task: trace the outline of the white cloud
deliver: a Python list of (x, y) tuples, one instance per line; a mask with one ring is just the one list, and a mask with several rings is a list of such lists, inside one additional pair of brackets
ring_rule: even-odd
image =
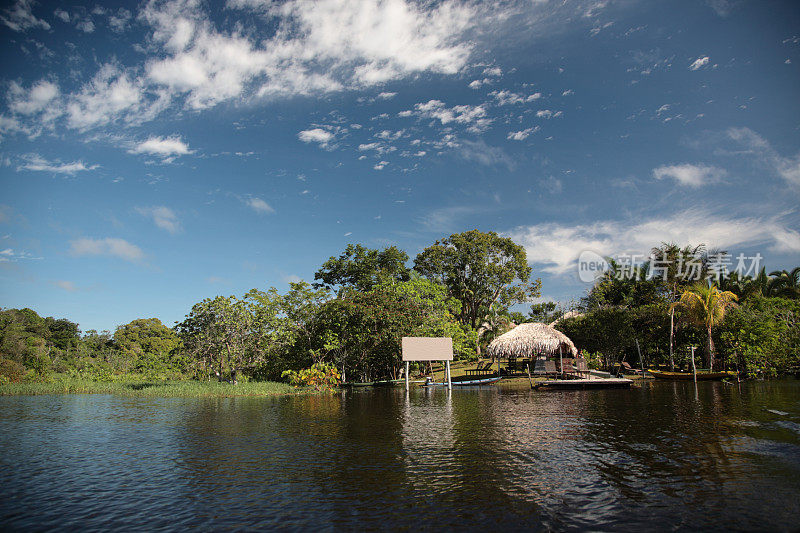
[(726, 131), (727, 138), (741, 146), (746, 148), (747, 152), (755, 156), (769, 166), (783, 179), (792, 186), (800, 187), (800, 152), (793, 156), (785, 157), (776, 152), (767, 140), (748, 128), (731, 128)]
[(267, 202), (260, 198), (253, 197), (245, 200), (245, 204), (252, 209), (257, 212), (261, 214), (270, 214), (276, 212)]
[(493, 80), (489, 78), (485, 78), (481, 79), (478, 79), (474, 80), (468, 84), (469, 88), (474, 89), (478, 89), (482, 86), (484, 85), (493, 83)]
[(172, 234), (176, 234), (180, 232), (182, 228), (177, 216), (171, 209), (165, 206), (155, 206), (151, 207), (135, 207), (136, 211), (141, 215), (152, 219), (156, 226), (167, 231)]
[(488, 208), (484, 206), (449, 206), (434, 209), (422, 217), (420, 221), (429, 231), (436, 232), (446, 232), (454, 230), (463, 224), (465, 219), (478, 214), (486, 212)]
[(79, 172), (88, 171), (98, 168), (98, 165), (93, 165), (87, 166), (83, 161), (76, 161), (68, 163), (54, 162), (49, 161), (37, 154), (29, 154), (22, 157), (24, 162), (17, 166), (17, 170), (50, 172), (56, 174), (74, 175)]
[(70, 17), (68, 13), (62, 9), (58, 8), (54, 11), (54, 16), (55, 16), (65, 23), (69, 23), (70, 19)]
[(562, 111), (558, 111), (554, 112), (548, 109), (547, 109), (537, 111), (536, 116), (539, 118), (546, 118), (544, 119), (557, 118), (562, 116)]
[(460, 141), (454, 146), (458, 149), (457, 154), (466, 160), (476, 162), (486, 166), (502, 165), (510, 169), (515, 167), (514, 161), (504, 152), (502, 148), (488, 145), (482, 138), (475, 141), (467, 140)]
[(541, 187), (552, 194), (557, 194), (563, 191), (563, 185), (561, 181), (553, 176), (549, 176), (549, 177), (542, 179), (539, 183)]
[(176, 156), (185, 155), (193, 153), (187, 144), (182, 140), (180, 136), (162, 137), (153, 136), (144, 141), (137, 144), (128, 151), (132, 154), (143, 154), (156, 156), (164, 158), (168, 158)]
[(568, 225), (553, 223), (546, 223), (513, 229), (506, 234), (514, 240), (525, 246), (529, 262), (543, 265), (543, 271), (562, 275), (573, 270), (577, 273), (576, 262), (581, 252), (591, 250), (603, 256), (612, 256), (625, 253), (649, 254), (651, 247), (662, 242), (672, 242), (692, 244), (704, 243), (712, 248), (721, 248), (733, 253), (732, 247), (750, 245), (765, 245), (778, 252), (800, 252), (800, 233), (787, 227), (778, 218), (735, 218), (701, 209), (687, 209), (672, 215), (656, 216), (643, 220), (602, 220), (587, 224)]
[(104, 255), (118, 257), (128, 261), (137, 261), (143, 258), (144, 254), (139, 247), (124, 240), (119, 238), (105, 238), (101, 239), (85, 238), (70, 241), (70, 253), (75, 256), (83, 256), (87, 255), (94, 256)]
[(34, 16), (32, 12), (32, 7), (37, 3), (32, 0), (17, 0), (14, 5), (4, 10), (4, 14), (0, 16), (0, 21), (14, 31), (21, 32), (36, 28), (40, 28), (46, 30), (50, 30), (50, 25), (45, 21)]
[(510, 105), (522, 103), (528, 103), (540, 99), (543, 95), (539, 92), (528, 95), (525, 95), (505, 90), (498, 91), (493, 91), (489, 94), (497, 100), (498, 105)]
[(374, 170), (381, 170), (390, 163), (386, 161), (380, 161), (380, 162), (376, 164), (373, 166)]
[(726, 170), (715, 167), (705, 165), (683, 164), (657, 167), (653, 171), (654, 178), (659, 180), (667, 178), (671, 178), (677, 181), (680, 185), (697, 188), (707, 184), (717, 182), (726, 175)]
[(127, 27), (132, 17), (131, 12), (124, 8), (120, 8), (115, 14), (110, 14), (108, 20), (109, 25), (113, 31), (120, 33), (124, 31)]
[(379, 99), (388, 100), (393, 98), (398, 94), (395, 92), (382, 92), (378, 94), (377, 98)]
[(78, 290), (74, 283), (70, 281), (64, 280), (58, 280), (53, 283), (58, 287), (69, 292), (75, 292)]
[(276, 28), (269, 38), (250, 37), (237, 30), (229, 34), (217, 31), (197, 1), (179, 0), (174, 2), (148, 2), (140, 18), (153, 27), (153, 40), (163, 46), (168, 55), (149, 60), (146, 68), (148, 80), (178, 93), (186, 93), (188, 105), (194, 108), (204, 108), (229, 99), (254, 95), (258, 96), (312, 94), (372, 86), (420, 72), (455, 74), (466, 66), (473, 44), (462, 35), (474, 25), (476, 7), (461, 2), (447, 1), (439, 5), (421, 4), (404, 0), (322, 0), (318, 1), (292, 0), (279, 4), (264, 0), (229, 0), (228, 9), (243, 10), (264, 16)]
[(304, 130), (299, 132), (298, 135), (299, 140), (306, 143), (318, 143), (322, 148), (327, 148), (330, 142), (334, 140), (335, 134), (330, 131), (320, 128), (312, 128), (314, 129)]
[(439, 120), (442, 125), (446, 125), (452, 123), (464, 124), (469, 126), (469, 130), (477, 133), (486, 129), (494, 120), (487, 117), (487, 109), (482, 105), (473, 106), (469, 105), (458, 105), (448, 108), (444, 102), (437, 100), (431, 100), (427, 102), (415, 104), (414, 109), (401, 112), (399, 116), (403, 117), (416, 115), (421, 118), (427, 118)]
[(32, 86), (27, 92), (21, 85), (11, 81), (7, 95), (9, 102), (9, 109), (13, 112), (18, 114), (27, 115), (38, 113), (46, 109), (51, 102), (59, 96), (59, 87), (54, 83), (47, 80), (42, 80)]
[(709, 56), (702, 56), (695, 60), (689, 67), (690, 70), (695, 71), (709, 64), (710, 60)]
[(85, 33), (93, 33), (95, 29), (95, 26), (92, 20), (88, 19), (80, 21), (76, 23), (76, 28), (81, 31)]
[(11, 248), (7, 248), (0, 251), (0, 263), (6, 263), (17, 262), (21, 260), (41, 260), (43, 257), (35, 257), (29, 252), (22, 250), (15, 250)]
[(135, 122), (139, 117), (142, 106), (143, 97), (141, 83), (137, 80), (131, 80), (128, 74), (111, 64), (104, 64), (93, 79), (83, 87), (79, 93), (71, 95), (67, 105), (68, 123), (70, 127), (83, 130), (94, 126), (106, 124), (116, 120), (120, 117), (127, 114), (130, 121)]
[(529, 128), (522, 130), (508, 133), (507, 138), (509, 140), (521, 141), (527, 138), (532, 134), (539, 130), (539, 126)]

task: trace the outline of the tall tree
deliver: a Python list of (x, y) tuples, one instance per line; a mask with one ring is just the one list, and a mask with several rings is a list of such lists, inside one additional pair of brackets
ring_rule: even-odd
[[(660, 246), (652, 248), (651, 253), (652, 260), (657, 266), (653, 270), (654, 278), (660, 280), (667, 300), (671, 304), (676, 302), (680, 297), (681, 292), (687, 288), (692, 282), (687, 275), (689, 261), (699, 261), (702, 266), (702, 258), (706, 252), (706, 245), (701, 243), (695, 246), (687, 245), (682, 248), (673, 242), (663, 242)], [(669, 357), (670, 370), (674, 370), (674, 319), (675, 307), (670, 304), (670, 324)], [(700, 270), (697, 275), (703, 275)]]
[(715, 364), (714, 355), (715, 351), (712, 335), (712, 328), (719, 326), (723, 321), (727, 309), (735, 304), (738, 299), (736, 295), (729, 291), (721, 291), (715, 286), (701, 282), (682, 292), (680, 300), (673, 305), (685, 311), (689, 320), (697, 326), (704, 327), (707, 333), (708, 349), (708, 366), (713, 371)]
[(181, 343), (179, 338), (175, 331), (166, 327), (157, 317), (148, 319), (137, 319), (127, 324), (118, 327), (114, 335), (114, 343), (121, 351), (132, 368), (144, 372), (158, 372), (168, 370), (175, 370), (182, 371), (180, 362), (175, 355)]
[(213, 299), (206, 299), (194, 305), (190, 313), (183, 322), (176, 327), (187, 346), (204, 364), (210, 363), (218, 368), (217, 374), (219, 381), (223, 381), (226, 367), (231, 370), (231, 380), (235, 382), (239, 371), (245, 366), (252, 364), (255, 353), (250, 347), (251, 333), (255, 321), (248, 303), (233, 296), (227, 297), (219, 296)]
[(540, 295), (541, 279), (530, 281), (531, 269), (527, 262), (525, 249), (508, 238), (501, 237), (494, 232), (471, 231), (454, 234), (423, 250), (415, 259), (415, 269), (427, 278), (445, 285), (451, 295), (461, 303), (459, 320), (475, 329), (481, 318), (487, 314), (492, 305), (499, 302), (504, 307), (529, 300)]
[(382, 250), (372, 249), (365, 247), (360, 244), (350, 244), (339, 257), (330, 257), (315, 274), (315, 287), (352, 287), (360, 291), (369, 291), (380, 282), (388, 280), (399, 281), (407, 281), (410, 277), (410, 271), (406, 264), (409, 259), (408, 255), (394, 246), (387, 247)]

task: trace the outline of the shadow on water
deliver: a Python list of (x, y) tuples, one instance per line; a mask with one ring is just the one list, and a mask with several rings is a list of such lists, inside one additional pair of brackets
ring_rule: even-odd
[(632, 390), (538, 392), (492, 387), (475, 390), (445, 390), (388, 388), (351, 390), (331, 395), (219, 398), (136, 398), (107, 395), (0, 397), (0, 524), (9, 529), (52, 528), (110, 529), (117, 528), (286, 529), (336, 528), (493, 529), (523, 528), (533, 530), (597, 529), (792, 530), (800, 513), (800, 381), (725, 385), (714, 383), (649, 383)]

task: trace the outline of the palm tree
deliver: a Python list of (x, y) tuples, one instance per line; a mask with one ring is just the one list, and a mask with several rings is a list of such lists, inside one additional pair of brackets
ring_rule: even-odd
[[(489, 343), (497, 337), (516, 326), (508, 316), (500, 311), (493, 305), (490, 309), (488, 314), (484, 318), (477, 331), (478, 339), (477, 346), (478, 358), (481, 354), (481, 346), (482, 342)], [(494, 357), (492, 357), (492, 364), (494, 361)]]
[(772, 291), (775, 296), (795, 299), (800, 298), (800, 267), (796, 267), (790, 271), (785, 270), (770, 272)]
[[(655, 261), (659, 261), (660, 267), (656, 267), (660, 272), (666, 291), (665, 297), (673, 304), (679, 299), (682, 290), (687, 286), (690, 281), (686, 279), (686, 274), (683, 270), (682, 263), (688, 258), (698, 258), (706, 255), (706, 246), (702, 243), (696, 246), (686, 246), (681, 248), (675, 243), (662, 242), (661, 246), (652, 248), (651, 255)], [(669, 353), (670, 370), (674, 370), (674, 357), (673, 353), (674, 339), (674, 317), (675, 305), (670, 305), (670, 330)]]
[(706, 328), (708, 339), (708, 363), (710, 371), (714, 369), (714, 345), (712, 335), (712, 328), (721, 324), (728, 308), (734, 305), (738, 298), (732, 291), (721, 291), (714, 285), (708, 285), (702, 282), (694, 285), (682, 293), (679, 301), (671, 307), (678, 307), (685, 311), (690, 321), (696, 325)]

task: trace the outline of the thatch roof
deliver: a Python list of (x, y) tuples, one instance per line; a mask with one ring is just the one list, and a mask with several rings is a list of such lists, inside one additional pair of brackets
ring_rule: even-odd
[(498, 337), (490, 343), (487, 349), (487, 354), (493, 357), (506, 357), (510, 355), (518, 357), (529, 357), (537, 354), (558, 355), (560, 346), (564, 355), (578, 356), (578, 352), (572, 341), (565, 335), (559, 331), (543, 323), (525, 323)]

